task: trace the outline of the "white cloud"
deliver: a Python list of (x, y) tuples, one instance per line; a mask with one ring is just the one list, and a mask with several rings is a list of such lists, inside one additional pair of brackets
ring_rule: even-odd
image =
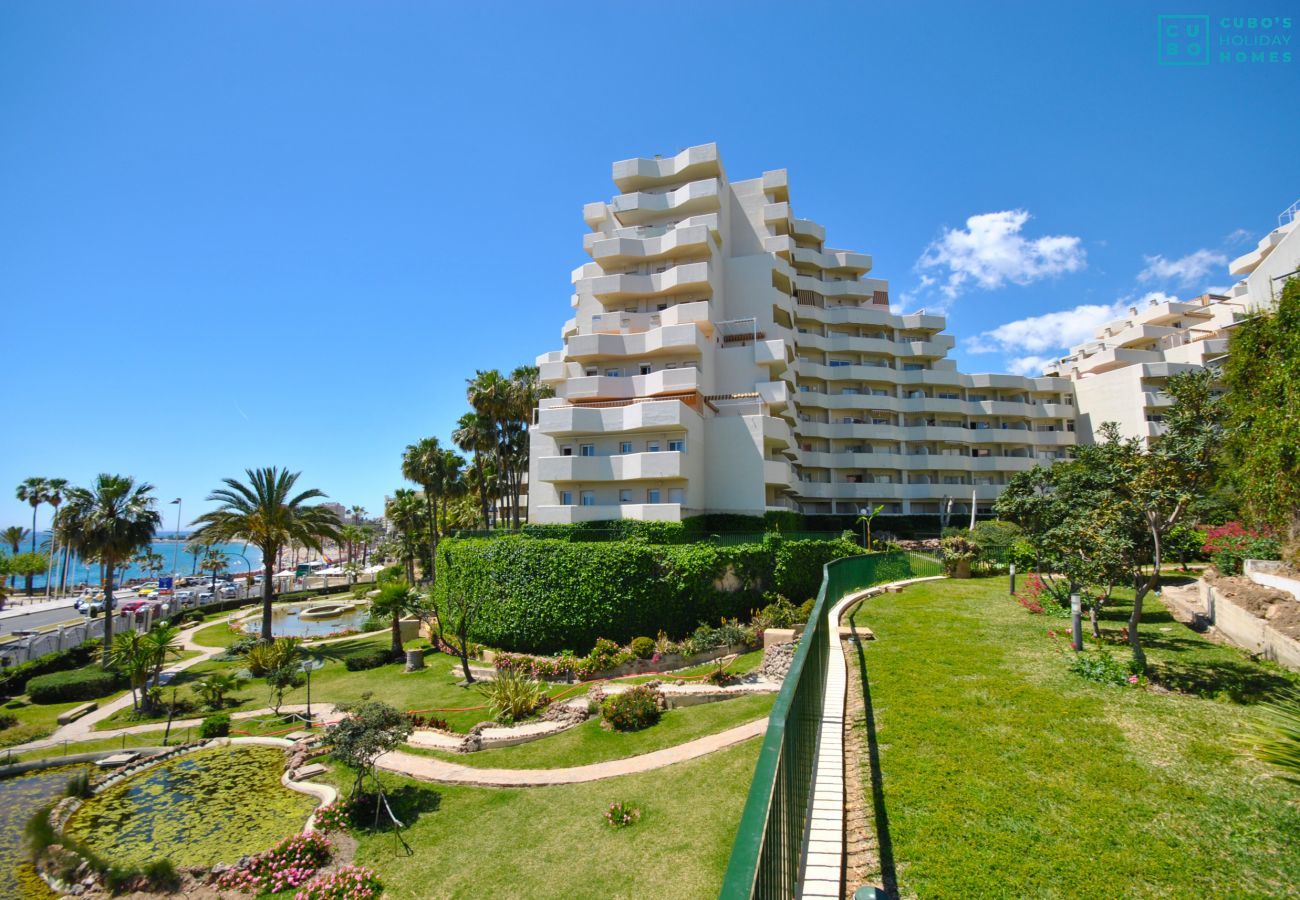
[(1039, 354), (1054, 349), (1063, 350), (1091, 339), (1098, 327), (1123, 314), (1129, 305), (1124, 299), (1112, 304), (1085, 304), (1068, 309), (1025, 318), (1006, 323), (976, 336), (968, 342), (965, 349), (971, 353), (1002, 352)]
[(1231, 246), (1244, 244), (1252, 242), (1252, 233), (1243, 228), (1237, 228), (1231, 232), (1225, 237), (1224, 242), (1225, 246)]
[(929, 245), (915, 265), (924, 285), (938, 283), (939, 279), (924, 273), (932, 269), (948, 272), (939, 287), (948, 298), (954, 298), (972, 283), (982, 289), (996, 289), (1007, 283), (1026, 285), (1041, 279), (1084, 269), (1087, 258), (1079, 237), (1063, 235), (1026, 238), (1020, 233), (1031, 216), (1026, 210), (1008, 210), (971, 216), (967, 219), (965, 230), (946, 228), (940, 238)]
[(1174, 282), (1182, 286), (1193, 286), (1212, 271), (1226, 267), (1228, 260), (1224, 254), (1202, 248), (1179, 259), (1168, 259), (1162, 255), (1145, 256), (1146, 267), (1138, 274), (1138, 282)]
[(1027, 356), (1016, 358), (1012, 358), (1007, 361), (1007, 368), (1010, 373), (1025, 376), (1038, 376), (1042, 375), (1047, 365), (1056, 361), (1057, 357), (1035, 356)]

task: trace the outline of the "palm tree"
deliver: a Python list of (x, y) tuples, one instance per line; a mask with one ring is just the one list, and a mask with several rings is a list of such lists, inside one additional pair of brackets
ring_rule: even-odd
[(350, 564), (354, 558), (355, 547), (362, 542), (364, 534), (361, 528), (354, 524), (348, 524), (343, 526), (340, 530), (340, 538), (346, 543), (347, 555), (347, 560)]
[(200, 541), (190, 540), (185, 547), (185, 552), (191, 556), (192, 560), (192, 570), (191, 575), (197, 574), (198, 566), (199, 561), (206, 552), (207, 545)]
[(379, 595), (372, 600), (372, 609), (380, 614), (391, 617), (391, 654), (395, 659), (401, 656), (403, 652), (400, 625), (400, 620), (405, 616), (421, 612), (423, 608), (423, 599), (420, 593), (411, 587), (409, 583), (400, 581), (383, 583), (380, 587)]
[(405, 564), (408, 584), (415, 584), (415, 573), (414, 564), (419, 554), (419, 545), (423, 523), (423, 508), (419, 497), (414, 491), (407, 489), (397, 489), (386, 510), (386, 517), (398, 533), (397, 544), (397, 554), (399, 561)]
[(216, 548), (209, 548), (206, 552), (202, 561), (199, 565), (199, 569), (205, 572), (212, 572), (211, 585), (214, 590), (218, 574), (228, 568), (228, 557), (226, 553)]
[(146, 649), (142, 635), (132, 629), (115, 635), (111, 644), (104, 644), (108, 648), (104, 655), (107, 666), (127, 678), (131, 693), (133, 710), (138, 710), (140, 706), (139, 697), (144, 694), (152, 661)]
[(462, 451), (473, 454), (473, 465), (466, 478), (477, 491), (484, 527), (490, 527), (490, 517), (488, 496), (489, 482), (485, 475), (485, 457), (493, 452), (496, 446), (496, 431), (493, 423), (472, 410), (462, 415), (457, 423), (457, 427), (452, 434), (452, 440)]
[(353, 505), (349, 510), (349, 512), (353, 518), (353, 525), (360, 525), (362, 520), (366, 514), (366, 509), (359, 505)]
[(438, 507), (444, 496), (453, 493), (464, 461), (454, 452), (441, 447), (436, 437), (428, 437), (406, 447), (402, 462), (402, 476), (420, 485), (423, 490), (426, 507), (429, 545), (431, 565), (428, 575), (431, 580), (436, 578), (436, 552), (440, 536), (438, 525)]
[(222, 479), (225, 486), (212, 492), (206, 499), (222, 504), (218, 508), (198, 518), (195, 522), (202, 526), (195, 537), (210, 543), (235, 540), (259, 546), (266, 564), (263, 581), (262, 642), (272, 642), (272, 607), (274, 587), (270, 566), (287, 543), (300, 544), (320, 552), (324, 538), (336, 540), (340, 523), (338, 516), (331, 510), (321, 505), (307, 505), (308, 500), (327, 497), (322, 491), (313, 488), (294, 494), (294, 487), (300, 475), (274, 467), (246, 470), (247, 484), (232, 478)]
[(57, 535), (57, 528), (58, 510), (63, 501), (63, 493), (68, 487), (68, 479), (58, 478), (46, 479), (46, 500), (53, 508), (51, 523), (51, 544), (46, 576), (46, 597), (50, 597), (52, 575), (57, 546), (55, 542)]
[[(104, 647), (112, 644), (113, 577), (118, 564), (140, 549), (149, 545), (162, 521), (149, 483), (136, 484), (132, 478), (119, 475), (100, 474), (91, 488), (74, 487), (67, 491), (67, 507), (60, 517), (60, 529), (64, 540), (84, 558), (98, 558), (104, 569)], [(103, 663), (106, 669), (110, 662), (105, 654)]]
[[(9, 545), (12, 555), (17, 555), (20, 550), (21, 543), (28, 538), (28, 530), (22, 526), (9, 526), (0, 533), (0, 539)], [(16, 575), (11, 575), (10, 580), (10, 588), (16, 586)]]
[[(36, 553), (36, 531), (37, 513), (39, 506), (48, 501), (48, 479), (40, 477), (29, 477), (19, 484), (15, 492), (16, 497), (19, 501), (28, 503), (32, 509), (31, 545), (29, 552)], [(25, 590), (27, 595), (31, 596), (33, 583), (33, 574), (29, 572), (25, 578)]]

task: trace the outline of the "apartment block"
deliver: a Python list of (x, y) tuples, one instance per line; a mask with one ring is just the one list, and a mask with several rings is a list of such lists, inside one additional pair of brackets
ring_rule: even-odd
[(869, 277), (873, 261), (865, 254), (827, 247), (824, 227), (794, 214), (785, 169), (742, 181), (729, 181), (715, 145), (707, 143), (665, 158), (623, 160), (613, 165), (614, 197), (584, 206), (584, 248), (591, 260), (572, 272), (574, 316), (561, 327), (562, 347), (537, 358), (542, 381), (554, 387), (555, 397), (541, 403), (531, 435), (529, 521), (541, 524), (626, 518), (672, 521), (706, 512), (760, 514), (768, 510), (796, 510), (809, 514), (851, 514), (880, 504), (891, 514), (969, 513), (972, 504), (986, 512), (1012, 473), (1067, 456), (1075, 440), (1074, 385), (1065, 377), (961, 374), (947, 355), (954, 342), (941, 315), (891, 313), (888, 282)]
[(1100, 327), (1091, 341), (1072, 349), (1070, 354), (1047, 367), (1045, 374), (1071, 380), (1078, 409), (1077, 428), (1080, 442), (1093, 442), (1102, 423), (1116, 422), (1123, 436), (1148, 439), (1162, 433), (1164, 414), (1173, 401), (1165, 389), (1171, 375), (1220, 364), (1227, 352), (1229, 332), (1238, 321), (1269, 309), (1275, 303), (1284, 280), (1300, 269), (1300, 233), (1295, 217), (1300, 204), (1294, 204), (1279, 217), (1279, 226), (1258, 242), (1257, 248), (1231, 262), (1230, 274), (1243, 277), (1224, 294), (1207, 293), (1187, 301), (1154, 302), (1129, 308), (1127, 315)]

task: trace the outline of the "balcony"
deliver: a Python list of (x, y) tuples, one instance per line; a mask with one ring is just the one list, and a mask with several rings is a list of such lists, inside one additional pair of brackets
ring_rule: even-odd
[(716, 143), (709, 143), (686, 148), (672, 157), (644, 158), (633, 158), (613, 163), (613, 179), (620, 192), (640, 191), (664, 184), (717, 177), (722, 173)]
[(684, 431), (691, 427), (700, 427), (701, 414), (680, 399), (644, 401), (615, 406), (544, 406), (539, 410), (537, 427), (540, 433), (558, 436), (655, 431), (664, 432)]
[(601, 375), (573, 377), (562, 385), (562, 396), (568, 401), (619, 400), (702, 391), (702, 377), (699, 369), (692, 367), (672, 369), (666, 369), (644, 375), (614, 377)]
[(669, 267), (663, 271), (651, 274), (625, 274), (601, 275), (589, 279), (588, 288), (591, 294), (604, 303), (705, 292), (711, 294), (710, 269), (708, 261), (697, 261)]
[(601, 456), (551, 456), (537, 458), (537, 479), (549, 482), (584, 482), (628, 481), (658, 479), (681, 479), (686, 477), (684, 472), (685, 454), (674, 451), (661, 451)]
[(634, 232), (641, 231), (647, 232), (646, 236), (627, 236), (617, 235), (610, 237), (599, 234), (588, 234), (584, 242), (594, 260), (602, 269), (609, 270), (649, 260), (685, 257), (702, 257), (710, 254), (717, 240), (717, 223), (715, 215), (712, 225), (696, 224), (681, 226), (654, 235), (648, 234), (659, 229), (630, 229)]
[(629, 334), (644, 333), (663, 326), (694, 324), (700, 326), (708, 333), (712, 334), (712, 324), (709, 318), (709, 301), (694, 301), (675, 305), (656, 313), (606, 313), (592, 316), (589, 333), (606, 334)]
[(587, 334), (574, 336), (569, 342), (567, 356), (569, 360), (576, 361), (669, 355), (701, 356), (712, 343), (701, 328), (694, 324), (663, 325), (662, 326), (638, 333)]
[(820, 243), (824, 241), (825, 237), (825, 231), (824, 227), (817, 223), (807, 219), (795, 218), (791, 220), (791, 228), (794, 234), (814, 240)]
[(774, 373), (779, 373), (785, 370), (788, 365), (785, 342), (778, 339), (757, 341), (754, 345), (755, 363), (760, 366), (771, 366)]
[(535, 507), (538, 523), (569, 524), (581, 522), (632, 519), (646, 521), (680, 521), (683, 515), (682, 504), (670, 503), (648, 504), (629, 504), (581, 506), (541, 505)]
[(765, 485), (776, 486), (783, 488), (793, 488), (795, 484), (793, 470), (789, 462), (784, 460), (764, 459), (763, 464)]
[(792, 262), (813, 265), (823, 270), (852, 272), (861, 274), (870, 271), (872, 264), (872, 259), (869, 255), (845, 251), (832, 250), (823, 252), (807, 248), (797, 247), (792, 251)]
[(718, 211), (720, 207), (720, 182), (715, 178), (687, 183), (678, 189), (660, 192), (642, 191), (621, 194), (613, 198), (610, 208), (620, 223), (626, 225), (642, 224), (670, 215), (680, 217)]

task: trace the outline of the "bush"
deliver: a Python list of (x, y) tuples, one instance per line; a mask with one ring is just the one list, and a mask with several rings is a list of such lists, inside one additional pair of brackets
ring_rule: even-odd
[(119, 675), (93, 667), (38, 676), (29, 680), (27, 686), (28, 695), (33, 703), (46, 704), (91, 700), (104, 697), (118, 689)]
[(223, 713), (206, 716), (199, 725), (198, 737), (203, 740), (228, 736), (231, 724), (230, 715)]
[(344, 658), (344, 664), (347, 671), (360, 671), (369, 670), (381, 667), (394, 661), (391, 649), (379, 649), (360, 653), (352, 654)]
[(376, 872), (364, 866), (349, 864), (340, 867), (336, 872), (317, 876), (309, 882), (295, 895), (298, 900), (378, 900), (384, 893), (383, 886)]
[(514, 670), (497, 671), (495, 679), (479, 685), (478, 690), (486, 698), (497, 721), (508, 724), (525, 719), (548, 702), (544, 685), (530, 678), (522, 672)]
[(83, 769), (70, 777), (65, 787), (65, 796), (85, 799), (90, 797), (92, 793), (92, 788), (88, 769)]
[(661, 714), (659, 693), (647, 685), (637, 685), (624, 692), (610, 696), (603, 701), (601, 711), (604, 722), (614, 729), (620, 731), (635, 731), (654, 725), (659, 721)]
[(608, 826), (616, 829), (626, 827), (634, 824), (642, 817), (640, 808), (625, 802), (615, 802), (610, 804), (603, 817)]
[(632, 653), (637, 659), (648, 659), (652, 657), (655, 652), (655, 640), (648, 637), (642, 636), (633, 639), (629, 646)]
[(0, 731), (10, 728), (17, 724), (18, 720), (17, 716), (15, 714), (8, 712), (0, 712)]
[(1225, 575), (1241, 575), (1244, 559), (1266, 559), (1271, 560), (1280, 558), (1280, 542), (1270, 535), (1246, 528), (1239, 522), (1230, 522), (1207, 531), (1203, 551), (1208, 554), (1219, 572)]
[(250, 674), (254, 677), (264, 677), (270, 673), (296, 662), (300, 653), (301, 638), (281, 637), (269, 643), (258, 643), (249, 649), (245, 655)]
[(180, 878), (174, 865), (169, 859), (161, 858), (144, 865), (142, 873), (148, 881), (151, 888), (160, 891), (171, 892), (180, 886)]
[(1069, 670), (1087, 680), (1098, 684), (1120, 686), (1137, 682), (1137, 677), (1132, 674), (1129, 667), (1117, 660), (1108, 650), (1100, 646), (1090, 651), (1084, 651), (1073, 654), (1069, 664)]
[(28, 681), (35, 676), (81, 668), (97, 659), (102, 642), (98, 639), (93, 639), (73, 648), (44, 655), (35, 659), (6, 669), (0, 677), (0, 697), (12, 697), (20, 695), (26, 691)]
[(662, 630), (674, 635), (688, 634), (698, 623), (739, 617), (760, 606), (764, 591), (807, 597), (818, 592), (824, 562), (861, 552), (854, 544), (839, 539), (791, 541), (772, 536), (759, 543), (724, 546), (709, 543), (654, 545), (639, 541), (573, 542), (512, 536), (492, 539), (447, 539), (440, 543), (435, 602), (443, 611), (452, 592), (473, 591), (487, 597), (473, 625), (473, 640), (503, 649), (528, 653), (587, 650), (601, 637), (620, 642)]
[(996, 520), (989, 520), (977, 523), (970, 535), (978, 549), (976, 558), (979, 563), (1005, 565), (1012, 561), (1012, 549), (1022, 533), (1021, 528), (1013, 523)]

